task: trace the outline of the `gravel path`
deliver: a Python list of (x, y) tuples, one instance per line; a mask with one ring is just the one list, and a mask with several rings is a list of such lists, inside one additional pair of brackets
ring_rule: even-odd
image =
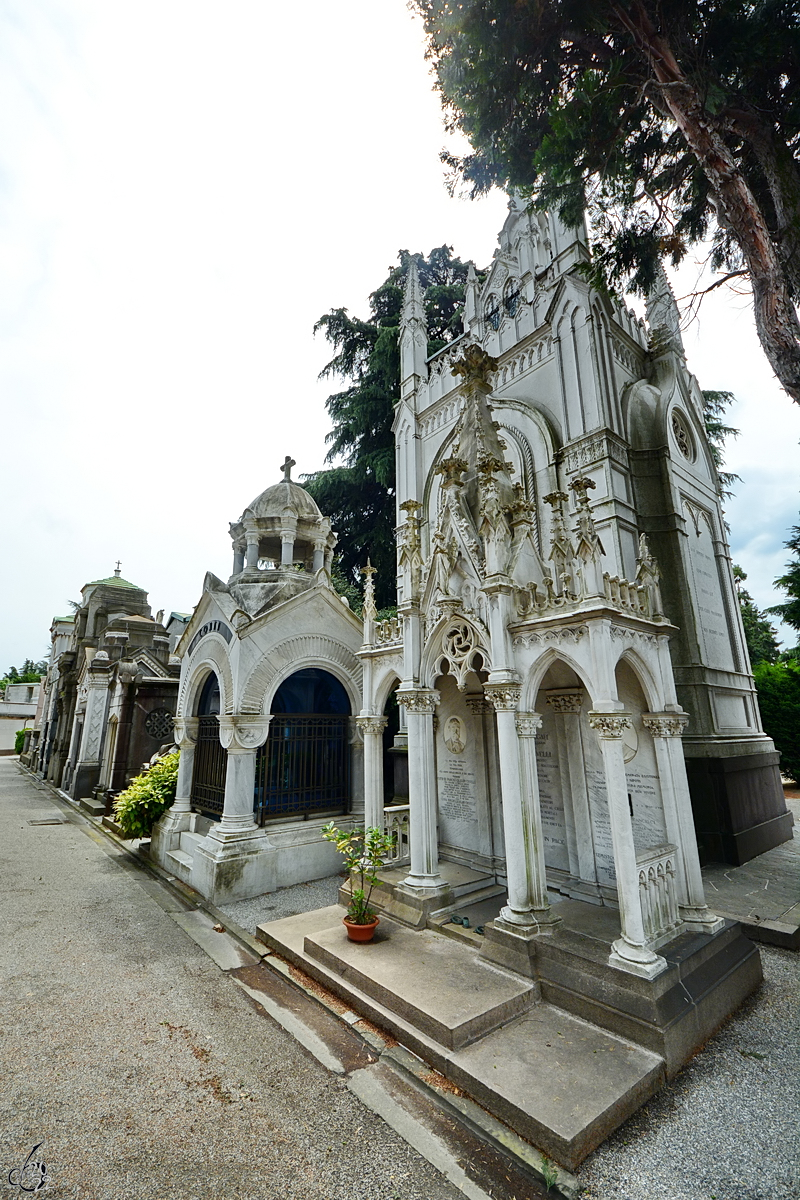
[(228, 915), (242, 928), (254, 935), (258, 924), (276, 920), (336, 904), (338, 892), (344, 877), (337, 875), (323, 879), (279, 889), (272, 893), (257, 897), (218, 906), (220, 911)]
[(765, 980), (762, 988), (674, 1080), (598, 1149), (577, 1172), (586, 1200), (796, 1200), (800, 1193), (800, 956), (794, 952), (761, 946)]
[(54, 1200), (389, 1200), (454, 1200), (460, 1193), (271, 1020), (258, 1013), (147, 892), (157, 886), (133, 866), (72, 823), (34, 826), (29, 821), (57, 817), (60, 811), (18, 771), (14, 760), (0, 758), (0, 1020), (3, 1034), (0, 1050), (0, 1182), (6, 1195), (22, 1194), (8, 1185), (8, 1175), (41, 1140), (51, 1180), (41, 1194)]

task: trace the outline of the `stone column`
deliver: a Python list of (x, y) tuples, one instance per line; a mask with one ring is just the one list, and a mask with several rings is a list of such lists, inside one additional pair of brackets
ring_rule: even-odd
[(408, 725), (410, 834), (411, 871), (405, 882), (408, 887), (421, 889), (441, 888), (444, 884), (438, 869), (437, 789), (435, 762), (433, 716), (440, 694), (431, 688), (397, 691), (398, 702), (405, 705)]
[(246, 546), (246, 568), (249, 570), (257, 570), (259, 554), (259, 539), (258, 528), (255, 522), (246, 521), (245, 524)]
[(485, 697), (495, 710), (500, 768), (503, 817), (505, 834), (505, 854), (508, 889), (508, 904), (501, 911), (501, 919), (514, 926), (535, 927), (537, 920), (535, 910), (537, 899), (540, 912), (546, 905), (546, 888), (544, 904), (540, 890), (534, 896), (535, 854), (535, 833), (531, 821), (530, 804), (524, 802), (521, 772), (521, 756), (516, 719), (521, 687), (515, 680), (484, 684)]
[(704, 892), (681, 739), (689, 718), (685, 713), (644, 713), (641, 719), (653, 738), (657, 761), (668, 840), (677, 846), (679, 867), (679, 912), (685, 922), (699, 931), (713, 933), (722, 927), (724, 921), (708, 908)]
[(521, 757), (521, 776), (522, 818), (525, 835), (526, 869), (528, 881), (530, 908), (542, 932), (549, 932), (560, 920), (549, 907), (539, 795), (535, 737), (542, 724), (541, 714), (533, 712), (518, 712), (515, 717)]
[(233, 571), (233, 575), (237, 575), (243, 572), (245, 560), (245, 549), (241, 546), (234, 545)]
[(285, 517), (281, 527), (281, 566), (287, 566), (291, 567), (294, 561), (294, 548), (296, 536), (297, 524), (296, 520), (287, 520)]
[(638, 872), (629, 805), (622, 739), (624, 730), (630, 726), (630, 715), (623, 712), (589, 712), (589, 723), (598, 735), (603, 758), (615, 867), (622, 937), (614, 941), (609, 959), (610, 964), (645, 978), (653, 978), (667, 967), (666, 961), (647, 947), (639, 894)]
[(384, 826), (383, 812), (384, 804), (383, 753), (382, 734), (387, 725), (387, 718), (367, 715), (356, 717), (356, 724), (361, 732), (364, 746), (364, 782), (365, 828), (377, 828), (382, 831)]
[(180, 834), (191, 829), (191, 794), (195, 749), (199, 721), (198, 717), (184, 718), (177, 717), (174, 722), (173, 737), (180, 750), (175, 802), (154, 826), (152, 833), (151, 855), (163, 866), (167, 866), (165, 854), (180, 846)]
[(325, 566), (325, 553), (327, 544), (326, 540), (320, 540), (314, 542), (313, 563), (313, 571), (316, 573)]
[(219, 715), (220, 741), (227, 750), (227, 761), (223, 813), (217, 831), (221, 833), (239, 833), (249, 831), (256, 828), (254, 820), (254, 791), (257, 748), (267, 739), (270, 717), (262, 718), (256, 724), (245, 720)]

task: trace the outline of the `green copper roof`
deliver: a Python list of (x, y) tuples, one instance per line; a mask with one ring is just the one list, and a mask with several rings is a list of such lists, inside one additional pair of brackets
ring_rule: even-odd
[(98, 585), (137, 590), (143, 590), (136, 585), (118, 576), (113, 576), (102, 579), (91, 581), (85, 585), (85, 587), (98, 586)]

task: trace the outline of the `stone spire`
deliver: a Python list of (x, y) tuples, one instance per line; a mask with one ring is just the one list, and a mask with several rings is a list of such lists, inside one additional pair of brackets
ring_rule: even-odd
[(477, 276), (474, 264), (469, 262), (465, 291), (465, 301), (463, 317), (463, 325), (465, 333), (470, 333), (473, 324), (477, 319), (479, 308), (478, 304), (479, 290)]
[(399, 342), (401, 363), (401, 382), (404, 394), (415, 389), (421, 381), (427, 378), (427, 323), (417, 265), (414, 260), (410, 259), (407, 273), (403, 305), (400, 324)]
[(646, 317), (650, 331), (651, 349), (657, 353), (671, 349), (685, 356), (680, 325), (680, 313), (671, 287), (662, 265), (659, 262), (654, 284), (646, 299)]

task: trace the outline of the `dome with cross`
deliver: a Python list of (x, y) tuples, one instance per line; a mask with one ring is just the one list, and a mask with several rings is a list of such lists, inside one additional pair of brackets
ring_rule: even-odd
[(280, 468), (284, 478), (269, 487), (247, 506), (238, 521), (231, 524), (230, 531), (234, 546), (234, 578), (243, 576), (250, 580), (263, 579), (265, 573), (290, 569), (315, 573), (323, 567), (328, 568), (336, 538), (331, 531), (330, 520), (322, 514), (310, 494), (302, 487), (291, 479), (291, 469), (297, 464), (288, 454)]

